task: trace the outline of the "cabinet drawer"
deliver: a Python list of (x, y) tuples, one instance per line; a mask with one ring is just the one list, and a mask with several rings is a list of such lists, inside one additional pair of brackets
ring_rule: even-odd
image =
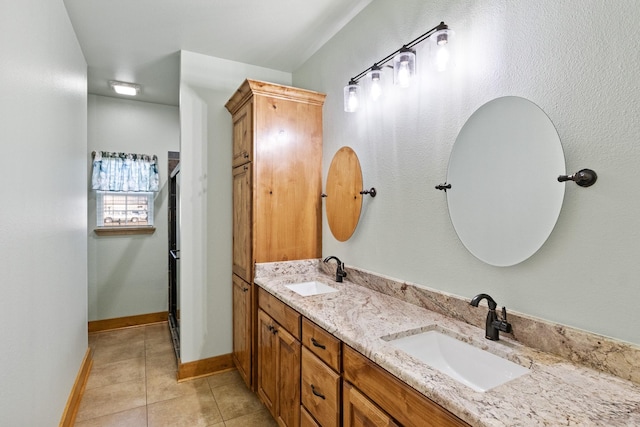
[(313, 418), (309, 413), (304, 407), (305, 406), (301, 406), (300, 411), (301, 409), (301, 414), (300, 427), (321, 427)]
[(346, 345), (343, 348), (343, 356), (344, 380), (350, 382), (377, 405), (405, 427), (417, 427), (436, 426), (440, 427), (469, 426), (465, 422), (398, 379), (350, 347)]
[(259, 307), (263, 310), (298, 340), (300, 339), (300, 323), (301, 315), (281, 301), (276, 298), (263, 289), (259, 287)]
[(303, 317), (302, 322), (302, 343), (312, 352), (338, 373), (340, 372), (341, 350), (341, 341), (307, 319)]
[(301, 393), (303, 405), (315, 419), (318, 423), (324, 427), (336, 427), (340, 425), (340, 416), (341, 412), (340, 397), (341, 377), (307, 349), (303, 346), (302, 351), (302, 389)]

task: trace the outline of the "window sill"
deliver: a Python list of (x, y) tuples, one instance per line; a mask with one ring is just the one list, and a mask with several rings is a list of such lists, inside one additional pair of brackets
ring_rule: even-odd
[(119, 227), (101, 227), (94, 229), (95, 234), (99, 236), (106, 236), (129, 235), (147, 235), (155, 233), (155, 227), (151, 226), (138, 227), (136, 226), (121, 226)]

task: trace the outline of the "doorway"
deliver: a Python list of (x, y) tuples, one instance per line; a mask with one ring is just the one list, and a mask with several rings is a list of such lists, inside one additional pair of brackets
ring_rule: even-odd
[(180, 191), (180, 167), (179, 152), (173, 152), (169, 151), (168, 157), (169, 194), (168, 209), (168, 246), (169, 250), (168, 257), (168, 321), (171, 333), (174, 349), (179, 363), (180, 357), (180, 295), (179, 288), (180, 232), (179, 223), (180, 215), (179, 203)]

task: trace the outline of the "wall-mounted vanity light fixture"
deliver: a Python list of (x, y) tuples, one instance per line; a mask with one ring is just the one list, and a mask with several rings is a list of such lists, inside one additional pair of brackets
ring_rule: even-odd
[(588, 187), (594, 184), (597, 180), (597, 176), (596, 172), (590, 169), (583, 169), (571, 175), (561, 175), (557, 178), (559, 182), (574, 181), (578, 185), (582, 187)]
[(446, 71), (450, 56), (447, 46), (453, 33), (443, 21), (440, 24), (378, 61), (368, 68), (350, 79), (348, 84), (344, 88), (344, 111), (349, 112), (355, 112), (359, 105), (359, 81), (366, 76), (369, 81), (370, 89), (370, 97), (374, 100), (378, 99), (382, 92), (383, 68), (388, 62), (393, 61), (394, 84), (403, 87), (409, 87), (416, 73), (416, 55), (415, 46), (432, 36), (437, 49), (436, 58), (436, 68), (440, 71)]
[(117, 93), (122, 95), (135, 96), (139, 93), (141, 89), (141, 85), (133, 83), (124, 82), (111, 80), (108, 85)]

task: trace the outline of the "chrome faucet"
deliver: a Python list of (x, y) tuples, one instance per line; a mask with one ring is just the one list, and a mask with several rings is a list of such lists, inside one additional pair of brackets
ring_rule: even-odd
[(344, 263), (339, 260), (336, 256), (329, 256), (325, 258), (323, 262), (327, 263), (329, 261), (332, 259), (336, 260), (337, 264), (336, 277), (336, 282), (343, 282), (343, 278), (347, 276), (347, 274), (345, 270), (344, 269)]
[(507, 322), (507, 316), (506, 307), (503, 306), (502, 311), (502, 319), (499, 319), (496, 312), (497, 304), (492, 297), (487, 294), (482, 293), (477, 295), (470, 301), (470, 305), (477, 307), (479, 303), (482, 299), (486, 299), (488, 303), (489, 309), (486, 320), (485, 338), (492, 340), (499, 340), (499, 331), (510, 333), (512, 329), (511, 324)]

